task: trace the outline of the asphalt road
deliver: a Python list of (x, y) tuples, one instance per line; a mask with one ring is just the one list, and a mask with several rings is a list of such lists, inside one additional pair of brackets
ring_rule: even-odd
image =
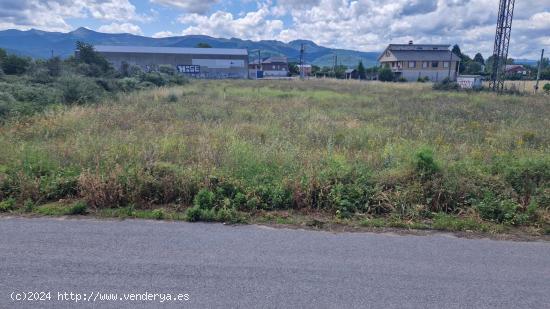
[[(525, 308), (550, 308), (550, 242), (520, 242), (461, 239), (446, 235), (418, 236), (402, 236), (366, 233), (338, 233), (281, 229), (253, 226), (227, 226), (216, 224), (126, 220), (122, 221), (79, 219), (48, 219), (0, 218), (0, 308)], [(12, 297), (24, 297), (22, 292), (42, 292), (50, 292), (50, 301), (45, 295), (31, 294), (47, 300), (12, 301)], [(83, 298), (98, 297), (99, 293), (117, 293), (118, 301), (82, 300), (76, 301), (77, 293)], [(161, 302), (161, 294), (154, 299), (144, 293), (168, 293), (181, 299)], [(126, 300), (131, 292), (152, 300)], [(63, 292), (73, 292), (73, 300), (65, 300)]]

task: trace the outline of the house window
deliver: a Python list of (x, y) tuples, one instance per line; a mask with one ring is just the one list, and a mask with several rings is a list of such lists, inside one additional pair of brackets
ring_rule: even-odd
[(416, 61), (409, 61), (408, 63), (408, 67), (411, 68), (416, 68)]
[(445, 68), (449, 68), (450, 63), (446, 61), (447, 62), (443, 62), (443, 67)]
[(429, 63), (427, 62), (423, 62), (422, 64), (422, 68), (428, 68), (429, 67)]
[(433, 61), (431, 66), (433, 67), (431, 68), (436, 68), (440, 65), (439, 64), (437, 61)]

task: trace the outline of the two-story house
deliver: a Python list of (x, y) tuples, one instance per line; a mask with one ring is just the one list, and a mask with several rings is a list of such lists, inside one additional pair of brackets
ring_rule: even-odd
[(457, 77), (459, 72), (460, 57), (449, 50), (450, 45), (414, 44), (412, 41), (407, 44), (390, 44), (379, 57), (378, 60), (383, 66), (386, 65), (393, 71), (397, 78), (403, 78), (409, 81), (416, 81), (420, 78), (427, 78), (432, 81), (436, 82), (448, 78), (454, 81)]

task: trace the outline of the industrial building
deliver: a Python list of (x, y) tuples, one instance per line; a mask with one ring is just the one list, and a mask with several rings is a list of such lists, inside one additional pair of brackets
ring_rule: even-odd
[(451, 45), (414, 44), (412, 41), (407, 44), (390, 44), (379, 57), (378, 60), (382, 65), (387, 65), (393, 72), (397, 78), (403, 78), (409, 81), (416, 81), (420, 78), (427, 78), (432, 81), (438, 82), (446, 78), (456, 81), (460, 61), (460, 57), (449, 50)]
[(178, 72), (189, 77), (209, 79), (220, 79), (231, 78), (244, 79), (248, 78), (248, 51), (244, 49), (199, 48), (159, 47), (130, 46), (94, 46), (95, 50), (106, 58), (114, 67), (119, 69), (125, 63), (132, 65), (138, 66), (145, 71), (154, 71), (158, 70), (159, 66), (171, 66)]
[(257, 78), (268, 77), (285, 77), (289, 76), (289, 70), (288, 59), (285, 57), (269, 57), (264, 59), (260, 62), (257, 60), (252, 61), (249, 65), (249, 73), (251, 77), (257, 76)]

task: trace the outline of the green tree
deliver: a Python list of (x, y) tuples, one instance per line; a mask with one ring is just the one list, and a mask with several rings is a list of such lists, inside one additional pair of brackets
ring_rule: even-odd
[[(541, 67), (543, 70), (547, 68), (550, 68), (550, 62), (549, 58), (543, 58), (542, 61), (542, 65)], [(538, 68), (540, 63), (540, 59), (538, 62), (537, 60), (537, 70)], [(1, 56), (0, 54), (0, 58), (1, 60)]]
[(12, 75), (19, 75), (25, 73), (28, 69), (31, 63), (30, 59), (21, 57), (12, 54), (6, 56), (2, 61), (1, 65), (3, 70), (5, 74)]
[(452, 49), (452, 52), (461, 58), (463, 57), (463, 55), (460, 48), (458, 44), (455, 44)]
[(1, 64), (3, 60), (7, 57), (7, 53), (4, 49), (0, 48), (0, 64)]
[(380, 81), (387, 82), (394, 81), (395, 76), (394, 75), (394, 74), (388, 65), (386, 65), (380, 69), (378, 73), (378, 78)]
[(48, 59), (45, 63), (48, 73), (49, 76), (56, 77), (60, 76), (61, 72), (61, 59), (58, 57), (55, 57)]
[(362, 61), (360, 61), (358, 65), (358, 71), (359, 77), (361, 80), (365, 80), (366, 78), (366, 70), (364, 66)]
[(474, 61), (482, 65), (486, 64), (485, 63), (485, 61), (481, 53), (477, 53), (474, 57), (473, 61)]
[(471, 60), (464, 64), (465, 69), (462, 72), (466, 74), (478, 74), (480, 73), (482, 68), (480, 63)]
[(198, 48), (212, 48), (212, 46), (210, 44), (202, 42), (199, 43), (195, 46)]
[(298, 65), (295, 63), (289, 63), (289, 74), (292, 75), (299, 75), (300, 73)]
[(104, 73), (108, 72), (112, 70), (110, 63), (100, 54), (94, 50), (94, 47), (90, 44), (79, 41), (76, 41), (76, 47), (78, 54), (77, 61), (83, 63), (94, 66), (96, 66)]
[(321, 72), (321, 68), (320, 67), (316, 65), (312, 65), (312, 73), (311, 73), (314, 77), (316, 74)]

